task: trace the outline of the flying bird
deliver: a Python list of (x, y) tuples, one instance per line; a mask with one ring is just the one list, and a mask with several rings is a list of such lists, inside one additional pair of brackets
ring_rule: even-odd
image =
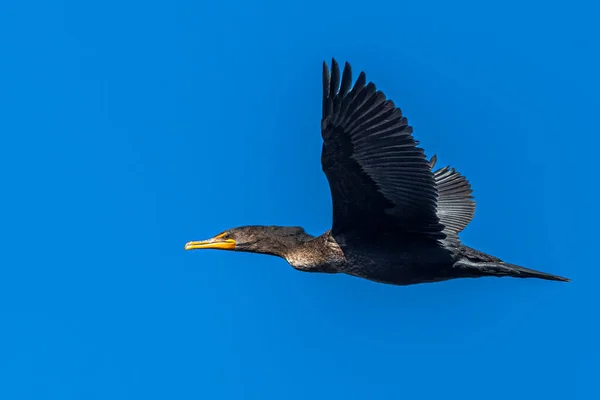
[(337, 62), (333, 58), (330, 72), (327, 63), (323, 63), (322, 119), (321, 124), (322, 143), (321, 163), (330, 187), (333, 209), (332, 228), (319, 236), (311, 236), (301, 227), (265, 226), (245, 226), (229, 229), (207, 240), (186, 242), (184, 250), (215, 249), (267, 254), (283, 258), (295, 269), (308, 272), (341, 273), (385, 284), (406, 285), (442, 281), (459, 278), (498, 277), (536, 278), (558, 281), (569, 281), (569, 279), (505, 262), (498, 258), (462, 244), (459, 235), (472, 219), (476, 209), (469, 181), (453, 168), (447, 166), (434, 171), (436, 156), (428, 160), (412, 134), (413, 130), (400, 108), (361, 73), (352, 85), (352, 68), (346, 61), (342, 74)]

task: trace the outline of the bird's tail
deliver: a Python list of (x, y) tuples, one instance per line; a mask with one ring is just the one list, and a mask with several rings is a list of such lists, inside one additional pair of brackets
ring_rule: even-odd
[(568, 278), (555, 275), (535, 270), (504, 262), (489, 262), (491, 261), (476, 262), (469, 260), (460, 260), (455, 265), (455, 267), (463, 270), (467, 275), (476, 276), (493, 276), (500, 277), (507, 276), (519, 278), (535, 278), (555, 281), (570, 282)]

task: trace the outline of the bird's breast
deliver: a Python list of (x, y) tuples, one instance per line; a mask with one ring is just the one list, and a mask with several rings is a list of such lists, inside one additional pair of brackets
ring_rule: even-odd
[(299, 270), (314, 272), (324, 272), (333, 273), (340, 272), (346, 260), (340, 246), (328, 235), (324, 235), (312, 241), (306, 243), (302, 246), (295, 248), (286, 254), (284, 258), (293, 267)]

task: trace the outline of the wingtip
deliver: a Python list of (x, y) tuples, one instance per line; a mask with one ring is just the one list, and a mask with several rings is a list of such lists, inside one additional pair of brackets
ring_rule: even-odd
[(327, 98), (329, 96), (329, 92), (330, 80), (331, 78), (328, 66), (326, 61), (323, 61), (322, 70), (323, 95), (324, 98)]
[[(332, 56), (331, 61), (331, 65), (338, 65), (339, 67), (339, 64), (336, 58)], [(344, 67), (347, 68), (351, 68), (351, 64), (347, 61), (344, 62)], [(327, 66), (329, 65), (326, 59), (322, 61), (323, 66)]]
[(332, 70), (340, 67), (339, 66), (339, 65), (334, 57), (332, 57), (331, 62), (331, 64)]

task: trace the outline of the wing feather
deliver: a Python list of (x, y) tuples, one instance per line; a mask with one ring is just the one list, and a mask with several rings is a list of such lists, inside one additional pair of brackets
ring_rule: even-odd
[[(457, 235), (470, 223), (474, 216), (476, 204), (472, 195), (472, 191), (470, 183), (466, 178), (453, 168), (447, 166), (434, 171), (434, 177), (438, 191), (438, 198), (437, 213), (441, 223), (444, 225), (444, 232), (447, 237), (446, 241), (452, 246), (456, 247), (460, 242)], [(433, 169), (437, 161), (436, 154), (430, 159), (430, 168)]]

